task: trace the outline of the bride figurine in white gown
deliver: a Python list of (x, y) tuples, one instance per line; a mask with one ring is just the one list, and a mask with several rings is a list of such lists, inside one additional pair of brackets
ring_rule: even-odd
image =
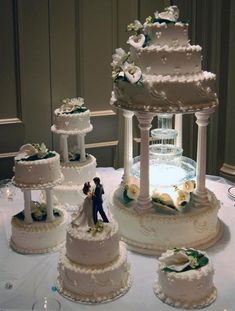
[(87, 229), (90, 227), (94, 226), (93, 217), (93, 203), (92, 199), (93, 195), (91, 190), (91, 186), (89, 182), (84, 183), (83, 192), (86, 196), (86, 197), (84, 200), (83, 204), (76, 217), (72, 222), (72, 224), (80, 227), (80, 229)]

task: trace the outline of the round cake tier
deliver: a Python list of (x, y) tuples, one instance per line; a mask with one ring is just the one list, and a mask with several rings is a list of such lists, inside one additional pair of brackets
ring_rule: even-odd
[(188, 37), (188, 25), (189, 24), (180, 22), (165, 24), (167, 23), (163, 23), (155, 22), (157, 23), (153, 23), (145, 24), (143, 29), (144, 33), (145, 34), (149, 36), (151, 40), (151, 45), (158, 46), (166, 46), (164, 45), (171, 47), (180, 46), (184, 46), (188, 45), (189, 42)]
[(161, 75), (184, 74), (195, 74), (201, 72), (201, 47), (198, 45), (193, 46), (189, 45), (185, 46), (170, 47), (166, 46), (160, 47), (151, 45), (143, 48), (136, 49), (132, 47), (130, 49), (131, 60), (132, 59), (136, 66), (140, 67), (142, 74)]
[(54, 124), (54, 128), (58, 131), (67, 132), (71, 132), (75, 131), (76, 132), (81, 131), (85, 131), (90, 128), (90, 110), (86, 110), (85, 112), (75, 113), (61, 113), (60, 109), (59, 108), (55, 110), (54, 115), (55, 113)]
[(174, 212), (174, 214), (154, 207), (146, 212), (139, 212), (136, 208), (136, 202), (125, 203), (123, 197), (123, 189), (119, 188), (114, 193), (110, 203), (110, 207), (115, 219), (117, 220), (122, 238), (127, 243), (129, 248), (140, 253), (149, 254), (159, 254), (169, 248), (178, 247), (193, 247), (201, 249), (205, 249), (212, 245), (221, 237), (222, 231), (222, 225), (217, 216), (220, 204), (213, 193), (208, 190), (208, 196), (210, 204), (203, 207), (202, 203), (199, 208), (191, 206), (184, 212)]
[(54, 187), (62, 182), (64, 177), (61, 173), (60, 164), (60, 157), (58, 153), (54, 152), (52, 153), (56, 154), (53, 157), (45, 159), (41, 159), (32, 161), (22, 161), (24, 160), (15, 161), (15, 175), (13, 179), (14, 185), (21, 188), (30, 189), (38, 189)]
[(119, 255), (117, 259), (110, 263), (105, 265), (99, 265), (94, 267), (81, 265), (74, 263), (68, 259), (64, 252), (62, 252), (59, 261), (58, 269), (59, 271), (58, 284), (57, 288), (59, 293), (71, 300), (86, 303), (97, 303), (110, 301), (119, 297), (127, 292), (131, 284), (131, 279), (129, 269), (129, 265), (127, 262), (127, 254), (125, 246), (123, 242), (120, 242), (120, 246)]
[(93, 127), (90, 123), (89, 127), (86, 128), (82, 130), (78, 129), (69, 130), (63, 129), (59, 129), (54, 125), (51, 126), (51, 131), (57, 134), (66, 135), (73, 135), (86, 134), (92, 131), (93, 129)]
[(61, 170), (64, 176), (64, 180), (63, 185), (81, 185), (85, 183), (85, 182), (92, 181), (92, 180), (96, 175), (96, 159), (93, 155), (88, 154), (86, 158), (86, 161), (82, 162), (79, 161), (61, 162)]
[(161, 270), (161, 264), (159, 264), (158, 275), (154, 285), (154, 291), (158, 298), (164, 302), (172, 306), (184, 308), (184, 309), (201, 308), (205, 307), (210, 304), (216, 299), (217, 293), (215, 286), (214, 288), (213, 279), (214, 271), (213, 266), (210, 260), (209, 260), (208, 264), (204, 266), (199, 269), (190, 270), (178, 273), (176, 272), (167, 272)]
[[(154, 188), (159, 187), (168, 187), (181, 184), (186, 181), (194, 178), (196, 174), (196, 162), (189, 158), (181, 156), (181, 148), (179, 148), (178, 152), (179, 154), (173, 152), (173, 153), (154, 155), (151, 152), (149, 163), (149, 179), (150, 187), (154, 189)], [(138, 179), (140, 178), (140, 158), (139, 156), (134, 159), (132, 167), (132, 175)]]
[(66, 255), (72, 262), (77, 263), (83, 265), (100, 265), (109, 263), (113, 261), (118, 257), (119, 253), (119, 242), (120, 238), (117, 223), (113, 221), (109, 223), (104, 223), (104, 228), (102, 232), (98, 232), (95, 236), (91, 232), (87, 232), (87, 229), (79, 230), (79, 226), (73, 225), (74, 224), (69, 225), (67, 229), (66, 250)]
[(117, 107), (128, 110), (144, 112), (163, 113), (190, 113), (214, 107), (219, 103), (215, 91), (215, 75), (205, 71), (197, 74), (179, 75), (168, 75), (164, 76), (160, 75), (143, 75), (143, 84), (139, 85), (130, 83), (125, 81), (117, 80), (114, 84), (114, 97), (112, 103)]
[(35, 254), (46, 253), (57, 250), (64, 244), (66, 237), (66, 229), (68, 217), (67, 212), (60, 210), (61, 215), (55, 221), (51, 222), (34, 222), (30, 224), (26, 224), (22, 221), (13, 216), (11, 224), (12, 228), (12, 234), (10, 244), (13, 250), (20, 253), (27, 254)]

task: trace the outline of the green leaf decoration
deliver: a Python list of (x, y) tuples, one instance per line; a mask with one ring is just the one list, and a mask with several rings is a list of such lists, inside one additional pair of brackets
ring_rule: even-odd
[(130, 199), (127, 195), (127, 189), (124, 189), (123, 196), (123, 197), (125, 204), (129, 203), (130, 202), (134, 200), (132, 199)]
[(144, 41), (143, 47), (145, 47), (149, 45), (151, 41), (151, 37), (149, 35), (145, 35), (145, 43)]
[(40, 157), (39, 158), (37, 154), (27, 157), (29, 158), (24, 158), (17, 161), (33, 161), (45, 159), (51, 158), (55, 156), (55, 153), (49, 151), (45, 156), (41, 158)]
[(189, 260), (188, 266), (187, 266), (181, 271), (177, 271), (166, 266), (161, 270), (167, 272), (172, 272), (181, 273), (186, 271), (199, 269), (202, 267), (207, 265), (209, 261), (208, 257), (196, 250), (191, 248), (187, 249), (179, 248), (174, 248), (174, 252), (176, 253), (182, 251), (188, 256)]
[(83, 106), (80, 106), (76, 107), (73, 111), (69, 112), (64, 112), (64, 114), (73, 114), (82, 113), (88, 110), (89, 109)]

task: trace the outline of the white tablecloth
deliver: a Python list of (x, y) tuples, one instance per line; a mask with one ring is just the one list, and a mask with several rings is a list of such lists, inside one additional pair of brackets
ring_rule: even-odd
[[(75, 310), (87, 310), (138, 311), (143, 310), (148, 311), (152, 310), (159, 311), (174, 310), (174, 308), (162, 303), (154, 294), (152, 288), (154, 280), (156, 276), (157, 264), (156, 258), (129, 252), (128, 257), (131, 267), (133, 278), (133, 283), (131, 288), (127, 294), (117, 300), (105, 304), (93, 305), (87, 305), (75, 303), (65, 299), (53, 290), (57, 276), (57, 264), (59, 252), (40, 255), (22, 255), (12, 251), (9, 247), (9, 241), (11, 233), (10, 221), (12, 216), (23, 209), (23, 197), (21, 191), (17, 190), (16, 194), (13, 201), (9, 201), (5, 199), (0, 199), (0, 311), (9, 309), (24, 310), (31, 309), (33, 302), (39, 298), (44, 296), (56, 298), (61, 302), (61, 309), (66, 311)], [(227, 189), (231, 186), (229, 182), (219, 177), (211, 176), (207, 176), (207, 187), (214, 192), (222, 204), (219, 215), (224, 224), (224, 233), (221, 240), (207, 251), (213, 261), (215, 269), (215, 274), (214, 281), (218, 291), (218, 296), (216, 301), (205, 310), (222, 311), (226, 309), (229, 311), (235, 311), (235, 210), (234, 201), (228, 198), (227, 193)], [(115, 171), (113, 168), (98, 168), (97, 172), (101, 179), (107, 195), (111, 193), (120, 182), (122, 174), (122, 170)], [(7, 283), (13, 286), (8, 288)]]

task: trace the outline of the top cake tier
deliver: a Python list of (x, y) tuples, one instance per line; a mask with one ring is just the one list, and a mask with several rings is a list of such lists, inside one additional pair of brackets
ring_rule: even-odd
[(114, 92), (112, 93), (111, 104), (121, 108), (136, 111), (141, 111), (161, 113), (182, 113), (193, 112), (214, 107), (218, 104), (218, 100), (215, 90), (215, 74), (202, 70), (202, 48), (198, 45), (190, 45), (188, 37), (188, 24), (177, 20), (179, 17), (179, 9), (175, 6), (167, 7), (162, 13), (155, 12), (155, 17), (147, 17), (144, 24), (137, 20), (127, 26), (127, 30), (135, 33), (129, 37), (127, 42), (130, 46), (129, 52), (125, 52), (122, 48), (116, 49), (111, 65), (113, 69), (112, 74), (114, 82)]

